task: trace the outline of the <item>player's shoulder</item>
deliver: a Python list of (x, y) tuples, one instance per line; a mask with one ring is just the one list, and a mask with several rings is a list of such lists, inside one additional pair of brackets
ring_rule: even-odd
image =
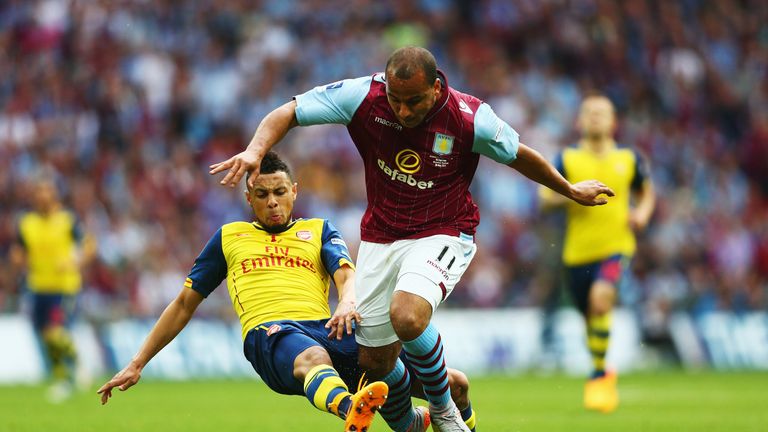
[(294, 225), (294, 229), (322, 229), (327, 220), (322, 218), (301, 218), (296, 220)]
[(584, 152), (584, 149), (576, 142), (568, 144), (558, 151), (557, 155), (561, 157), (566, 157), (569, 155), (576, 155)]
[(255, 228), (252, 223), (247, 222), (243, 221), (236, 221), (222, 225), (219, 231), (221, 232), (222, 236), (226, 235), (237, 234), (254, 231)]
[(451, 87), (448, 87), (450, 103), (454, 106), (454, 108), (467, 115), (474, 117), (480, 107), (484, 102), (479, 98), (470, 94), (462, 92)]
[(644, 157), (642, 153), (638, 149), (631, 145), (627, 143), (621, 142), (617, 142), (616, 146), (614, 151), (619, 154), (625, 157), (636, 160), (642, 160)]

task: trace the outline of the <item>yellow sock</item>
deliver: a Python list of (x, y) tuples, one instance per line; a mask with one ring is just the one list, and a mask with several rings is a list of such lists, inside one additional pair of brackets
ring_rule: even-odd
[(345, 419), (348, 408), (349, 398), (351, 396), (346, 385), (340, 377), (335, 369), (327, 365), (318, 365), (310, 370), (306, 377), (304, 383), (304, 390), (307, 398), (315, 407), (322, 411), (329, 412)]
[(595, 377), (604, 375), (605, 371), (605, 361), (610, 339), (610, 333), (612, 318), (611, 312), (601, 315), (593, 315), (588, 318), (588, 347), (590, 351), (592, 359), (594, 372), (592, 373)]

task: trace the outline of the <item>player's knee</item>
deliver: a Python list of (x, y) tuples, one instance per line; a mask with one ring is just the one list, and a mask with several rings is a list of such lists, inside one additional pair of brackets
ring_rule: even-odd
[(305, 350), (298, 355), (294, 361), (294, 377), (300, 380), (304, 379), (311, 369), (319, 365), (326, 365), (333, 366), (332, 361), (326, 350), (319, 346), (314, 346)]
[(385, 376), (394, 369), (400, 348), (398, 343), (397, 348), (393, 345), (388, 347), (380, 347), (376, 348), (360, 347), (358, 355), (358, 364), (362, 370), (366, 372), (370, 378), (379, 379)]
[(428, 302), (420, 297), (406, 293), (396, 293), (390, 307), (390, 319), (393, 327), (399, 339), (407, 341), (415, 339), (423, 333), (430, 321), (432, 311), (431, 306)]
[(593, 286), (590, 293), (589, 310), (591, 314), (602, 315), (611, 311), (614, 305), (616, 299), (615, 288), (610, 284), (606, 282), (596, 282)]
[(469, 380), (463, 372), (453, 369), (449, 369), (449, 382), (451, 394), (451, 397), (456, 404), (460, 409), (466, 408), (469, 403), (468, 393), (469, 387)]

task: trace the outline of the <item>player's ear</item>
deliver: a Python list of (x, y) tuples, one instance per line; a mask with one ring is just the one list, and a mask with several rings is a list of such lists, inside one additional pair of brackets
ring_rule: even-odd
[(292, 195), (294, 200), (296, 199), (297, 195), (297, 187), (298, 183), (294, 182), (291, 189)]
[(244, 195), (247, 203), (252, 206), (250, 194), (247, 188), (244, 191)]

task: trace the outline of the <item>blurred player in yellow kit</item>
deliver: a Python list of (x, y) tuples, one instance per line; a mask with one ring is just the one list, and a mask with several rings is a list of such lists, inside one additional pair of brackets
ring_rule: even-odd
[(26, 287), (31, 300), (31, 311), (33, 326), (43, 345), (47, 360), (54, 381), (47, 395), (51, 401), (58, 402), (70, 396), (73, 388), (77, 356), (76, 347), (69, 329), (75, 314), (77, 295), (81, 288), (81, 267), (92, 257), (95, 250), (94, 243), (86, 239), (75, 215), (62, 207), (55, 184), (49, 179), (39, 179), (32, 184), (33, 209), (20, 217), (18, 228), (18, 243), (13, 246), (10, 259), (16, 268), (27, 267)]
[[(320, 219), (293, 219), (292, 210), (297, 194), (297, 184), (293, 182), (289, 168), (275, 153), (271, 152), (264, 157), (257, 180), (246, 191), (246, 198), (254, 213), (255, 221), (226, 223), (211, 238), (198, 257), (179, 295), (162, 314), (138, 352), (127, 366), (99, 389), (102, 404), (106, 403), (115, 387), (123, 391), (137, 383), (146, 364), (184, 328), (201, 302), (226, 279), (233, 307), (241, 321), (245, 355), (261, 378), (273, 391), (284, 394), (305, 396), (315, 407), (345, 420), (345, 431), (364, 432), (369, 428), (375, 413), (386, 401), (388, 385), (379, 381), (364, 385), (357, 362), (357, 346), (353, 333), (353, 322), (361, 320), (355, 306), (354, 266), (343, 238), (328, 220)], [(451, 371), (451, 388), (465, 407), (468, 403), (466, 376), (457, 371)], [(339, 291), (339, 305), (331, 317), (328, 299), (331, 277)], [(423, 430), (430, 424), (428, 414), (424, 409)], [(361, 388), (353, 395), (347, 388), (358, 383)]]
[(636, 249), (635, 232), (644, 229), (652, 216), (655, 203), (655, 193), (645, 162), (636, 151), (617, 145), (613, 137), (616, 127), (615, 110), (611, 101), (604, 95), (587, 96), (582, 103), (577, 122), (582, 137), (576, 145), (565, 149), (557, 155), (554, 164), (563, 176), (572, 183), (591, 178), (599, 178), (614, 189), (615, 197), (604, 206), (587, 207), (576, 205), (545, 189), (539, 190), (544, 208), (566, 205), (566, 227), (562, 258), (565, 266), (568, 287), (578, 308), (586, 319), (588, 347), (593, 361), (593, 371), (584, 391), (584, 404), (586, 409), (607, 412), (615, 410), (619, 403), (616, 372), (606, 369), (605, 358), (609, 346), (612, 310), (616, 301), (618, 283)]

